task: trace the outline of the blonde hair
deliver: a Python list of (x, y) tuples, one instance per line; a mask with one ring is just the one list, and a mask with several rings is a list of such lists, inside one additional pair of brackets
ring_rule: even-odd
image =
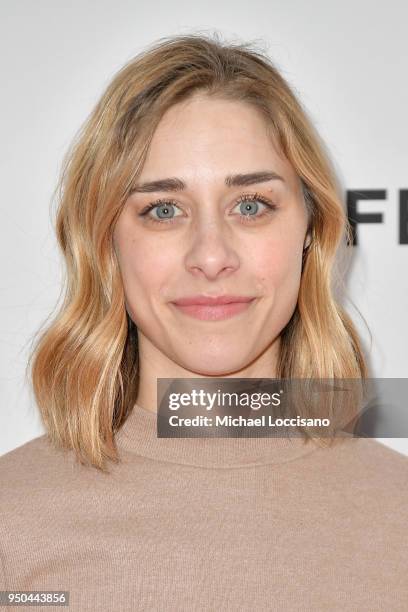
[(313, 238), (305, 253), (297, 307), (281, 336), (281, 349), (276, 377), (286, 378), (366, 378), (367, 370), (359, 339), (351, 320), (334, 297), (332, 284), (335, 255), (344, 237), (351, 243), (351, 232), (342, 203), (339, 184), (323, 144), (292, 90), (269, 59), (248, 44), (221, 42), (218, 38), (191, 34), (161, 39), (143, 53), (132, 59), (115, 75), (76, 137), (64, 159), (58, 186), (58, 207), (56, 219), (56, 234), (66, 265), (65, 297), (57, 313), (38, 339), (29, 359), (34, 394), (49, 438), (56, 447), (74, 450), (79, 461), (107, 472), (107, 460), (119, 462), (115, 436), (134, 406), (138, 391), (138, 350), (137, 329), (126, 310), (124, 292), (112, 237), (115, 223), (141, 169), (155, 128), (167, 109), (197, 92), (250, 103), (263, 113), (277, 143), (301, 180)]

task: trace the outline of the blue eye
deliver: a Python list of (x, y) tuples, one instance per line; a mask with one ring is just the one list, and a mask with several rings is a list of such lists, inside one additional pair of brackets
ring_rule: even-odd
[[(238, 199), (239, 208), (242, 214), (238, 220), (242, 223), (255, 222), (259, 219), (267, 215), (273, 214), (277, 207), (276, 205), (257, 194), (250, 195), (246, 194)], [(260, 214), (255, 214), (260, 210)]]
[(172, 209), (173, 207), (173, 210), (175, 205), (170, 202), (166, 202), (161, 204), (155, 205), (155, 208), (158, 216), (160, 220), (164, 220), (171, 219), (175, 216), (173, 211), (172, 213)]
[[(166, 223), (168, 224), (174, 222), (175, 216), (171, 209), (178, 208), (177, 203), (173, 202), (169, 200), (157, 200), (146, 207), (139, 215), (141, 217), (145, 217), (147, 222), (160, 223)], [(158, 219), (151, 215), (151, 211), (155, 210), (158, 213)]]
[(259, 204), (257, 200), (252, 198), (250, 199), (246, 198), (239, 203), (240, 210), (244, 216), (252, 216), (258, 212), (259, 208)]

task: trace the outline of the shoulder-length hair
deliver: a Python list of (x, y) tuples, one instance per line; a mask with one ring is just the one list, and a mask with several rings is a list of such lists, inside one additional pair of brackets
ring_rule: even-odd
[(107, 472), (107, 460), (119, 462), (115, 436), (134, 406), (138, 391), (138, 345), (137, 328), (127, 313), (121, 276), (113, 245), (114, 226), (140, 172), (155, 128), (167, 109), (197, 92), (251, 104), (263, 114), (276, 144), (292, 165), (300, 179), (309, 216), (312, 242), (305, 252), (297, 307), (281, 335), (281, 348), (276, 376), (282, 378), (366, 378), (367, 371), (361, 345), (352, 321), (335, 298), (333, 284), (336, 253), (345, 238), (350, 245), (351, 231), (342, 202), (341, 189), (323, 143), (291, 88), (268, 57), (248, 44), (222, 42), (218, 38), (191, 34), (161, 39), (117, 72), (77, 135), (64, 159), (57, 189), (56, 235), (66, 264), (65, 297), (53, 319), (37, 340), (29, 358), (34, 394), (49, 438), (56, 447), (74, 450), (79, 461)]

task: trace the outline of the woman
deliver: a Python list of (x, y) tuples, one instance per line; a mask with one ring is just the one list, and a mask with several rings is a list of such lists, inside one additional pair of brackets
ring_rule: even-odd
[[(373, 440), (354, 438), (335, 444), (313, 438), (169, 439), (156, 437), (157, 378), (367, 378), (367, 368), (358, 336), (350, 319), (332, 295), (334, 259), (348, 228), (337, 181), (323, 146), (294, 93), (270, 61), (245, 45), (232, 45), (195, 35), (164, 39), (128, 63), (112, 80), (78, 137), (64, 164), (56, 229), (67, 266), (67, 289), (63, 307), (36, 344), (32, 362), (33, 388), (48, 433), (1, 457), (3, 589), (68, 591), (71, 610), (405, 610), (408, 601), (406, 540), (407, 503), (407, 458)], [(245, 307), (187, 306), (183, 300), (196, 296), (212, 301), (226, 295), (247, 299)]]

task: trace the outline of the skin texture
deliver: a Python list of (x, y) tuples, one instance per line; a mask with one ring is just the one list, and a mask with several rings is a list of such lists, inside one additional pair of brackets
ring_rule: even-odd
[[(132, 193), (126, 202), (114, 230), (114, 246), (123, 279), (127, 311), (138, 327), (140, 359), (140, 383), (137, 403), (148, 410), (157, 411), (156, 378), (243, 377), (274, 377), (281, 332), (290, 319), (296, 306), (300, 282), (303, 249), (309, 242), (307, 213), (299, 179), (290, 163), (278, 153), (266, 131), (265, 119), (249, 104), (195, 94), (191, 99), (171, 107), (163, 117), (154, 135), (145, 164), (137, 183), (178, 176), (188, 187), (178, 192)], [(229, 319), (217, 321), (203, 321), (189, 317), (170, 304), (171, 300), (196, 294), (256, 296), (249, 309)], [(272, 170), (284, 178), (247, 186), (226, 186), (226, 175)], [(252, 197), (251, 215), (257, 219), (241, 223), (248, 202), (236, 202), (242, 194), (258, 194), (278, 207), (261, 216), (268, 207)], [(138, 215), (157, 198), (176, 201), (167, 213), (175, 222), (154, 223), (147, 220), (163, 218), (165, 206), (151, 210), (145, 218)]]

